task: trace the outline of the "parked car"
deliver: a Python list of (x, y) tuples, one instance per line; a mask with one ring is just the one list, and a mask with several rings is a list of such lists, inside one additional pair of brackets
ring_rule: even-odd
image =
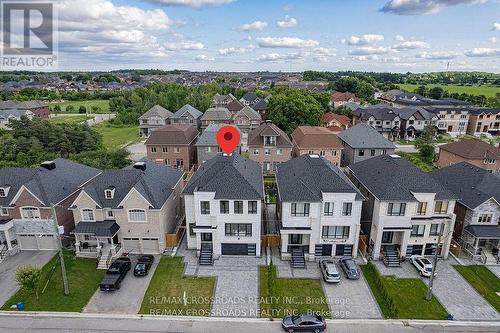
[(352, 280), (356, 280), (360, 278), (360, 272), (358, 266), (352, 257), (344, 257), (339, 260), (339, 263), (347, 278)]
[(126, 257), (120, 257), (113, 262), (108, 269), (100, 285), (100, 291), (112, 291), (120, 289), (121, 283), (125, 277), (127, 273), (131, 268), (131, 262), (130, 258)]
[(319, 266), (323, 276), (323, 278), (325, 282), (336, 283), (340, 282), (340, 275), (333, 260), (320, 260), (319, 262)]
[(287, 316), (283, 318), (282, 325), (283, 329), (290, 333), (303, 331), (319, 333), (326, 329), (326, 322), (323, 316), (319, 316), (306, 314), (299, 314), (297, 315)]
[(134, 276), (147, 276), (150, 269), (154, 261), (154, 256), (152, 255), (142, 255), (138, 260), (134, 268)]
[[(418, 255), (412, 255), (409, 260), (415, 267), (421, 276), (428, 277), (432, 276), (433, 265), (430, 260), (422, 256)], [(435, 276), (438, 274), (436, 273), (433, 275)]]

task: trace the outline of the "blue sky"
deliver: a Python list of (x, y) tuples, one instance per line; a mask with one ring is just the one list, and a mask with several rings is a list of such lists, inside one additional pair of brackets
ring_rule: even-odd
[(449, 62), (450, 70), (482, 70), (500, 72), (500, 0), (368, 0), (330, 1), (194, 0), (59, 0), (58, 4), (59, 18), (59, 69), (84, 70), (109, 70), (123, 68), (149, 68), (228, 71), (279, 70), (285, 71), (320, 70), (367, 70), (404, 72), (409, 71), (416, 72), (445, 70)]

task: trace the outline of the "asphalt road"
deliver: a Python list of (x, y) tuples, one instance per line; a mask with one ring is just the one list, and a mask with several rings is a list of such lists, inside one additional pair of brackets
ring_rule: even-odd
[[(263, 332), (274, 333), (283, 332), (279, 321), (234, 319), (210, 318), (177, 318), (128, 316), (64, 314), (54, 314), (0, 313), (0, 332), (19, 333), (33, 332), (42, 333), (62, 332), (81, 333), (108, 332), (106, 333), (132, 332), (200, 333), (215, 332), (229, 332), (248, 333)], [(376, 320), (338, 320), (329, 322), (327, 332), (336, 332), (351, 333), (358, 332), (371, 333), (382, 332), (386, 333), (427, 332), (499, 332), (500, 328), (500, 322), (471, 323), (461, 322), (389, 321)]]

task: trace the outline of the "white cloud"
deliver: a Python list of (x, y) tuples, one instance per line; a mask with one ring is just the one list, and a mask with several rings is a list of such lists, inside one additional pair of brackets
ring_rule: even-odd
[(146, 1), (154, 3), (163, 4), (167, 5), (182, 6), (199, 7), (207, 5), (222, 5), (231, 3), (235, 1), (236, 0), (146, 0)]
[(251, 51), (255, 49), (255, 46), (251, 44), (249, 46), (243, 47), (235, 48), (237, 47), (232, 47), (221, 49), (218, 50), (219, 54), (224, 56), (228, 55), (237, 54), (243, 54)]
[(298, 24), (298, 20), (288, 15), (286, 15), (284, 20), (280, 21), (277, 21), (277, 26), (283, 29), (292, 28), (297, 26)]
[(425, 15), (438, 13), (448, 7), (461, 4), (471, 4), (482, 3), (486, 0), (389, 0), (379, 11), (401, 15)]
[(326, 62), (330, 60), (330, 58), (336, 56), (336, 50), (337, 49), (320, 47), (321, 48), (314, 48), (312, 52), (313, 56), (313, 60), (321, 62)]
[(268, 23), (263, 21), (255, 21), (253, 22), (244, 24), (238, 27), (238, 30), (248, 32), (248, 31), (257, 30), (262, 30), (268, 26)]
[(394, 39), (397, 41), (402, 42), (400, 41), (404, 41), (404, 37), (401, 35), (396, 35)]
[(450, 60), (456, 58), (459, 54), (455, 52), (423, 52), (415, 56), (418, 58), (432, 60)]
[(494, 37), (492, 37), (487, 40), (491, 43), (497, 43), (499, 41), (498, 38)]
[(368, 55), (386, 54), (390, 52), (391, 52), (391, 48), (381, 47), (366, 46), (364, 47), (360, 47), (349, 51), (347, 52), (351, 55), (361, 55), (359, 56)]
[(463, 53), (469, 57), (483, 57), (500, 56), (500, 49), (484, 48), (474, 48), (471, 50), (469, 50)]
[(209, 57), (205, 55), (201, 54), (197, 56), (196, 55), (195, 60), (200, 61), (213, 61), (216, 59), (213, 57)]
[(357, 56), (354, 58), (360, 61), (375, 61), (379, 59), (380, 58), (376, 55), (364, 55), (360, 56)]
[(291, 53), (284, 54), (272, 53), (259, 56), (257, 60), (261, 62), (282, 62), (286, 60), (301, 60), (305, 58), (305, 54), (304, 54), (300, 52), (295, 52)]
[(319, 42), (315, 40), (306, 40), (298, 38), (292, 37), (265, 37), (261, 38), (257, 38), (257, 42), (260, 47), (271, 48), (309, 48), (318, 46)]
[(190, 41), (181, 41), (177, 42), (169, 42), (165, 43), (165, 47), (166, 49), (171, 51), (186, 50), (200, 50), (204, 48), (204, 44), (200, 42)]
[(351, 36), (346, 42), (350, 45), (368, 45), (375, 44), (384, 40), (384, 36), (383, 35), (375, 34), (363, 34), (365, 35), (357, 36)]
[(429, 48), (430, 46), (427, 42), (419, 41), (406, 41), (399, 44), (394, 45), (393, 48), (393, 49), (400, 50), (405, 50), (418, 49)]
[(500, 31), (500, 22), (495, 22), (493, 25), (493, 30), (496, 31)]

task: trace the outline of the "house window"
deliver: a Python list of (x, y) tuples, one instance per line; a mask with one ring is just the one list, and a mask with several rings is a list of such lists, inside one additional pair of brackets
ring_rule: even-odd
[(425, 225), (413, 225), (410, 237), (423, 237), (424, 235), (425, 229)]
[(431, 224), (430, 229), (429, 235), (432, 236), (437, 236), (441, 233), (442, 233), (442, 229), (444, 229), (444, 224), (441, 224), (441, 232), (440, 232), (439, 227), (440, 224)]
[(201, 214), (204, 215), (209, 215), (210, 213), (210, 202), (208, 201), (201, 201), (200, 204), (201, 210)]
[(179, 147), (175, 147), (174, 150), (175, 153), (180, 153), (180, 148)]
[(478, 222), (481, 223), (491, 223), (492, 219), (492, 214), (480, 214), (478, 218)]
[(370, 151), (370, 156), (375, 156), (375, 150), (373, 149), (371, 150)]
[(265, 154), (266, 155), (270, 155), (270, 149), (267, 148), (264, 150)]
[(435, 204), (434, 209), (434, 213), (439, 214), (446, 214), (448, 209), (448, 202), (446, 201), (436, 201)]
[(253, 151), (253, 155), (258, 155), (259, 154), (259, 150), (258, 149), (254, 149)]
[(6, 192), (4, 188), (0, 188), (0, 197), (5, 197), (7, 196)]
[(113, 197), (113, 191), (111, 190), (105, 190), (105, 198), (108, 199), (112, 199)]
[(107, 210), (106, 213), (106, 217), (109, 218), (114, 218), (114, 214), (112, 210)]
[(279, 147), (276, 151), (277, 155), (282, 155), (283, 153), (282, 149), (280, 148)]
[(156, 153), (157, 152), (157, 148), (155, 147), (151, 147), (151, 151), (152, 153)]
[(416, 215), (425, 215), (426, 213), (427, 206), (427, 202), (418, 202), (417, 206)]
[(320, 156), (325, 156), (325, 151), (320, 151), (320, 155), (319, 153)]
[(249, 201), (248, 204), (248, 214), (257, 214), (257, 201)]
[(364, 156), (364, 149), (360, 149), (358, 152), (358, 156)]
[(168, 152), (168, 148), (167, 147), (163, 147), (162, 150), (163, 153), (167, 153)]
[(345, 216), (351, 216), (352, 214), (352, 203), (343, 203), (342, 215)]
[(325, 202), (324, 205), (324, 216), (333, 216), (334, 207), (334, 203), (332, 202)]
[(309, 216), (310, 203), (291, 203), (291, 215), (295, 217), (305, 217)]
[(133, 210), (129, 210), (128, 214), (129, 222), (146, 222), (146, 214), (145, 210), (137, 209), (131, 209)]
[(243, 201), (234, 201), (234, 214), (243, 214)]
[(223, 214), (229, 214), (229, 201), (220, 201), (220, 213)]
[(211, 152), (211, 148), (213, 148), (209, 146), (205, 148), (206, 152), (209, 153)]
[(252, 224), (240, 223), (226, 223), (225, 226), (225, 235), (228, 236), (248, 237), (252, 236)]
[(388, 203), (387, 215), (390, 216), (404, 216), (405, 214), (406, 203)]
[(335, 150), (332, 151), (332, 156), (337, 156), (337, 151)]
[(276, 137), (274, 136), (265, 136), (264, 139), (264, 144), (267, 146), (274, 146), (276, 143)]
[(8, 216), (9, 214), (8, 210), (6, 209), (8, 208), (3, 208), (3, 206), (0, 210), (0, 215), (3, 216)]
[(189, 234), (191, 237), (195, 236), (194, 228), (195, 224), (193, 223), (189, 223)]
[(350, 227), (348, 226), (323, 226), (322, 231), (322, 238), (341, 239), (345, 239), (349, 238)]
[(383, 149), (382, 152), (383, 155), (386, 155), (387, 154), (387, 150), (385, 149)]
[(303, 236), (302, 234), (290, 234), (289, 237), (289, 244), (302, 244), (302, 240)]
[(82, 209), (81, 213), (82, 217), (82, 221), (95, 221), (94, 209)]

